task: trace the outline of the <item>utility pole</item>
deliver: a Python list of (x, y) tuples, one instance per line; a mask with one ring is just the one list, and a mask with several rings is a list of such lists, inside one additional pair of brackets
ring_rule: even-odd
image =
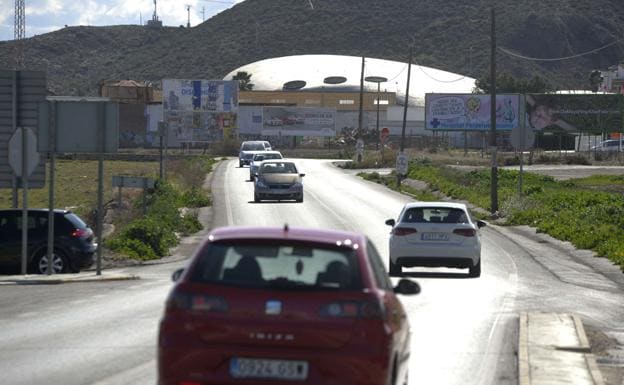
[(191, 6), (190, 5), (186, 5), (187, 12), (188, 18), (187, 24), (187, 28), (190, 28), (190, 10)]
[(364, 82), (365, 62), (365, 58), (366, 57), (362, 56), (361, 69), (360, 87), (359, 100), (359, 107), (358, 126), (357, 139), (361, 139), (362, 135), (363, 113), (363, 96), (364, 90), (363, 92)]
[(491, 213), (493, 214), (498, 211), (498, 203), (497, 186), (498, 182), (497, 163), (497, 151), (496, 128), (496, 47), (495, 10), (493, 7), (491, 10), (491, 90), (491, 126), (490, 137), (491, 159)]
[[(405, 143), (405, 135), (407, 115), (409, 97), (409, 93), (411, 73), (411, 69), (413, 57), (413, 42), (410, 46), (410, 51), (408, 65), (408, 69), (406, 91), (405, 96), (403, 116), (402, 129), (400, 144), (400, 155), (404, 155)], [(402, 176), (397, 169), (397, 187), (400, 188)]]

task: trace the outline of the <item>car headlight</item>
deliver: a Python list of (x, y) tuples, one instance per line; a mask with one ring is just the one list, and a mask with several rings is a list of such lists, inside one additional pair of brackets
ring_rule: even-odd
[(291, 186), (294, 188), (302, 188), (303, 186), (302, 182), (296, 182)]
[(260, 188), (268, 188), (268, 187), (264, 181), (258, 178), (257, 180), (256, 178), (256, 186)]

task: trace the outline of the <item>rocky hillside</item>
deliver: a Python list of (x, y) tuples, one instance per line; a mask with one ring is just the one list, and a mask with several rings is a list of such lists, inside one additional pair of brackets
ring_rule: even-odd
[[(526, 57), (541, 58), (568, 57), (600, 47), (620, 39), (616, 44), (592, 54), (560, 61), (539, 61), (516, 58), (499, 51), (497, 68), (518, 77), (541, 76), (560, 89), (587, 88), (589, 73), (624, 61), (624, 11), (619, 0), (497, 0), (450, 1), (441, 0), (312, 0), (313, 9), (309, 0), (247, 0), (192, 28), (170, 27), (155, 29), (141, 26), (71, 27), (26, 39), (25, 46), (27, 68), (47, 71), (51, 93), (67, 95), (97, 95), (99, 81), (128, 78), (158, 82), (163, 78), (220, 78), (239, 66), (265, 58), (301, 54), (344, 54), (407, 61), (409, 44), (415, 44), (415, 63), (478, 77), (488, 72), (490, 50), (490, 6), (495, 3), (497, 15), (497, 46)], [(14, 41), (0, 42), (0, 68), (13, 68)]]

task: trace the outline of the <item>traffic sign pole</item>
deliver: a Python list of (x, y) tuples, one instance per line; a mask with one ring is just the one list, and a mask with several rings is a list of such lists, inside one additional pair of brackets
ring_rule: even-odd
[(29, 177), (28, 156), (28, 137), (25, 126), (21, 128), (22, 136), (22, 151), (21, 176), (23, 198), (22, 207), (22, 253), (21, 270), (23, 275), (26, 275), (27, 271), (27, 261), (28, 239), (28, 181)]

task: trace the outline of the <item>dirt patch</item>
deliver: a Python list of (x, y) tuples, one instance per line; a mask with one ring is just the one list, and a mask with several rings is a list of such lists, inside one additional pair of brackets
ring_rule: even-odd
[[(605, 385), (624, 385), (624, 362), (621, 361), (624, 356), (622, 352), (623, 346), (619, 345), (618, 342), (601, 331), (592, 327), (585, 325), (584, 328), (590, 344), (592, 353), (595, 357), (599, 368), (603, 376)], [(613, 353), (618, 352), (619, 357)]]

